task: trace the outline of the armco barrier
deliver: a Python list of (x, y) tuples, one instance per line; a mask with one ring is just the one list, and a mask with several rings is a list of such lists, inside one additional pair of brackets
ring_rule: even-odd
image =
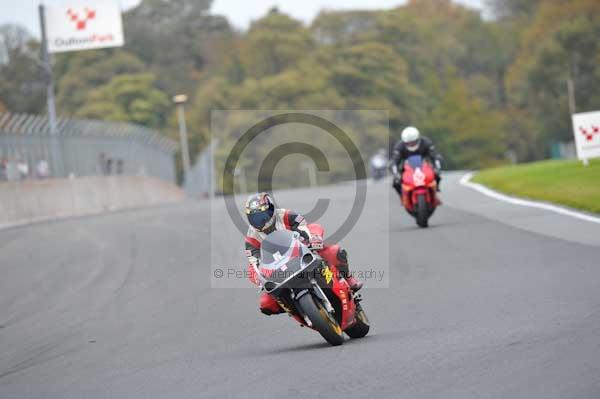
[(141, 176), (114, 176), (110, 177), (88, 177), (72, 179), (27, 180), (20, 182), (0, 182), (0, 229), (44, 221), (54, 220), (62, 218), (98, 214), (111, 211), (136, 208), (161, 204), (179, 202), (185, 198), (183, 191), (175, 185), (153, 177)]

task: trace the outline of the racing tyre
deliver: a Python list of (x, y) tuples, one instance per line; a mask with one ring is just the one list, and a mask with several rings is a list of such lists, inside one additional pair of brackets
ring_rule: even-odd
[(428, 223), (429, 213), (426, 199), (424, 194), (420, 194), (417, 196), (416, 213), (416, 218), (418, 226), (423, 228), (428, 227)]
[(337, 322), (323, 307), (319, 302), (314, 300), (311, 294), (304, 294), (298, 301), (301, 308), (312, 323), (315, 330), (319, 332), (324, 339), (329, 343), (334, 346), (343, 344), (344, 340), (342, 329)]

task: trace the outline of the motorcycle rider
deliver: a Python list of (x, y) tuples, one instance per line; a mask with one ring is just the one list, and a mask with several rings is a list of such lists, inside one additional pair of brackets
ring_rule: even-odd
[[(276, 207), (270, 195), (263, 192), (250, 195), (245, 204), (245, 211), (249, 224), (249, 228), (245, 240), (245, 254), (249, 261), (248, 271), (251, 282), (258, 285), (258, 280), (253, 265), (258, 265), (260, 261), (260, 246), (266, 236), (276, 230), (286, 229), (298, 232), (310, 248), (318, 253), (325, 261), (336, 266), (342, 276), (346, 279), (352, 290), (357, 291), (362, 287), (362, 283), (353, 277), (349, 272), (347, 253), (340, 245), (330, 245), (324, 246), (322, 237), (310, 233), (306, 221), (303, 216), (292, 211)], [(275, 298), (263, 291), (260, 296), (259, 305), (261, 312), (267, 315), (275, 314), (284, 312), (275, 299)]]
[(400, 196), (402, 196), (402, 186), (401, 181), (404, 161), (410, 156), (417, 155), (430, 159), (433, 164), (437, 186), (437, 190), (439, 191), (441, 177), (440, 173), (442, 166), (442, 157), (436, 151), (432, 141), (428, 138), (420, 135), (419, 130), (413, 126), (409, 126), (404, 129), (401, 134), (401, 139), (394, 146), (392, 157), (392, 172), (394, 176), (393, 186)]
[(370, 161), (371, 171), (371, 175), (375, 181), (385, 177), (387, 171), (388, 163), (388, 157), (387, 153), (385, 149), (381, 148), (371, 157)]

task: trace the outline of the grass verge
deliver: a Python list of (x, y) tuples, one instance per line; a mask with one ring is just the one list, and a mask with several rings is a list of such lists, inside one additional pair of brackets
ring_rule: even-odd
[(580, 162), (572, 160), (552, 160), (518, 165), (493, 168), (480, 171), (474, 176), (473, 181), (484, 185), (501, 192), (527, 198), (561, 204), (571, 207), (592, 212), (600, 213), (600, 159), (590, 160), (589, 166), (585, 166)]

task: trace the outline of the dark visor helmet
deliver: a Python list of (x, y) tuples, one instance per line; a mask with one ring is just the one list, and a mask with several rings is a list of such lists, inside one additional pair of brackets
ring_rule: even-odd
[(275, 219), (275, 204), (269, 194), (262, 192), (264, 193), (257, 193), (250, 196), (247, 200), (245, 206), (245, 211), (249, 224), (257, 230), (262, 231), (272, 226)]

